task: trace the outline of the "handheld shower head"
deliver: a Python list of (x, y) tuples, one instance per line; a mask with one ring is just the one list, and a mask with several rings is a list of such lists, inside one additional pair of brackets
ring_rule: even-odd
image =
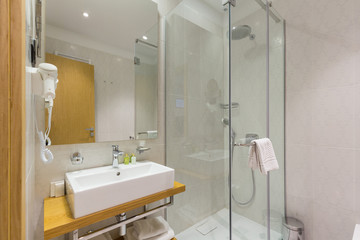
[[(221, 122), (223, 123), (224, 127), (229, 126), (229, 119), (227, 118), (222, 118)], [(231, 137), (234, 143), (235, 140), (236, 134), (236, 133), (233, 129), (232, 127), (231, 129)]]
[(229, 119), (225, 118), (222, 118), (221, 122), (225, 125), (223, 126), (228, 126), (229, 124)]

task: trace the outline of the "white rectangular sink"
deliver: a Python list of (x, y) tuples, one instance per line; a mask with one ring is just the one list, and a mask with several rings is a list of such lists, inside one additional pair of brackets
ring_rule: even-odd
[(174, 169), (149, 161), (141, 161), (133, 165), (131, 164), (128, 165), (120, 164), (118, 169), (110, 166), (88, 169), (72, 172), (65, 173), (66, 189), (66, 194), (68, 202), (74, 218), (77, 218), (118, 205), (149, 195), (168, 189), (173, 188), (174, 184)]

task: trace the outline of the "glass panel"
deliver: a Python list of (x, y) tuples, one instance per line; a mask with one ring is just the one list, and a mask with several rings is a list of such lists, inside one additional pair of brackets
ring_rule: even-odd
[[(266, 12), (253, 0), (244, 0), (237, 6), (231, 9), (231, 19), (232, 33), (231, 52), (232, 56), (231, 61), (232, 100), (233, 104), (238, 104), (238, 107), (232, 110), (232, 126), (236, 135), (236, 142), (246, 141), (245, 139), (251, 135), (257, 138), (262, 138), (266, 137), (266, 79)], [(266, 239), (267, 184), (266, 177), (257, 170), (252, 171), (248, 165), (248, 155), (249, 147), (243, 146), (234, 148), (233, 160), (232, 193), (233, 200), (232, 205), (233, 222), (232, 227), (233, 239), (248, 239), (257, 240)]]
[(175, 231), (178, 240), (200, 239), (205, 235), (210, 239), (228, 239), (229, 231), (229, 213), (225, 188), (228, 186), (227, 164), (228, 148), (225, 143), (227, 136), (226, 126), (222, 122), (224, 115), (223, 106), (229, 102), (223, 100), (226, 89), (223, 81), (227, 81), (224, 60), (227, 41), (224, 30), (224, 23), (228, 18), (219, 1), (214, 1), (184, 0), (166, 18), (166, 153), (167, 165), (175, 169), (175, 176), (176, 180), (186, 185), (186, 192), (176, 196), (175, 205), (167, 210), (167, 219)]
[[(267, 239), (267, 209), (270, 202), (271, 216), (271, 239), (281, 239), (280, 231), (284, 212), (284, 56), (283, 21), (270, 20), (270, 72), (267, 72), (267, 14), (258, 0), (244, 0), (238, 3), (237, 7), (231, 8), (231, 17), (228, 7), (219, 6), (219, 2), (202, 0), (184, 0), (166, 18), (166, 151), (167, 165), (175, 169), (176, 180), (185, 184), (187, 188), (186, 193), (176, 196), (175, 205), (167, 211), (168, 221), (175, 231), (177, 239), (202, 239), (205, 234), (207, 239), (229, 239), (231, 233), (233, 240), (249, 239), (254, 240)], [(268, 198), (267, 177), (256, 171), (252, 172), (248, 166), (248, 147), (231, 147), (231, 141), (245, 143), (247, 138), (267, 137), (267, 106), (268, 102), (270, 106), (270, 134), (281, 169), (271, 173), (270, 190), (271, 202)], [(270, 79), (270, 100), (267, 99), (267, 73)], [(233, 36), (230, 47), (228, 27), (230, 19)], [(229, 184), (229, 169), (233, 171)], [(229, 161), (229, 156), (233, 152), (233, 161)], [(228, 104), (230, 91), (232, 104)], [(232, 57), (229, 63), (229, 53)]]
[(281, 233), (282, 225), (282, 220), (285, 215), (285, 163), (285, 110), (285, 39), (284, 35), (285, 27), (284, 21), (277, 12), (273, 8), (269, 8), (280, 20), (274, 19), (270, 14), (269, 23), (270, 41), (269, 58), (270, 62), (269, 75), (269, 95), (270, 117), (269, 125), (270, 129), (270, 138), (274, 148), (280, 169), (270, 173), (270, 224), (272, 232), (271, 237), (272, 240), (277, 240), (281, 239), (276, 233)]
[(135, 56), (134, 60), (135, 68), (135, 133), (136, 139), (148, 139), (157, 138), (157, 95), (158, 87), (157, 83), (158, 77), (158, 49), (157, 45), (158, 39), (158, 24), (156, 24), (140, 38), (136, 40), (135, 47)]
[(232, 110), (232, 126), (236, 135), (235, 142), (246, 142), (246, 138), (257, 137), (262, 138), (267, 137), (267, 105), (269, 101), (269, 109), (270, 119), (269, 123), (270, 139), (272, 140), (281, 170), (270, 172), (270, 199), (268, 199), (268, 186), (267, 176), (261, 174), (258, 170), (253, 171), (248, 168), (248, 147), (235, 147), (233, 156), (232, 183), (232, 220), (232, 231), (233, 239), (250, 239), (255, 240), (270, 239), (267, 233), (268, 220), (267, 215), (269, 202), (270, 204), (271, 239), (282, 239), (281, 233), (282, 219), (284, 215), (284, 56), (283, 33), (283, 21), (275, 16), (270, 16), (270, 43), (269, 100), (267, 99), (267, 14), (263, 8), (265, 4), (259, 0), (244, 0), (231, 10), (232, 41), (231, 46), (231, 60), (232, 104), (237, 107)]

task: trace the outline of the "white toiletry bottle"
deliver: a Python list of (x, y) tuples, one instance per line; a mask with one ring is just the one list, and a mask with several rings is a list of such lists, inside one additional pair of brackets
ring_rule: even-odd
[(131, 164), (136, 164), (136, 157), (133, 153), (131, 156)]

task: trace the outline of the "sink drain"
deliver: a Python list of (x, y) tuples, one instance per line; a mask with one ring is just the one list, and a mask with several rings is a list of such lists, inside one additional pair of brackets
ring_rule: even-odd
[(120, 172), (116, 172), (118, 173), (115, 175), (120, 176)]

